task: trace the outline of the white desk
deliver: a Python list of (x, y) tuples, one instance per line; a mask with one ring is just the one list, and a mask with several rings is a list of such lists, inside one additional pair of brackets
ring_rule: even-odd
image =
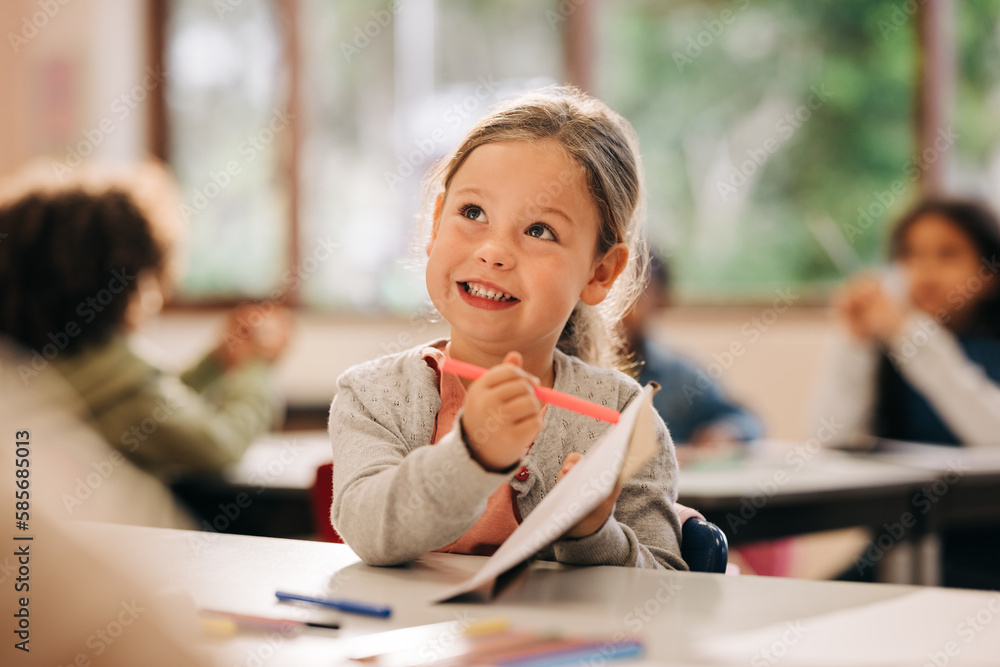
[(271, 433), (255, 441), (248, 449), (240, 461), (228, 467), (224, 474), (225, 479), (232, 484), (256, 486), (265, 485), (271, 488), (298, 489), (309, 489), (313, 483), (317, 466), (332, 461), (332, 446), (327, 431), (302, 431), (283, 433)]
[[(679, 487), (680, 501), (699, 510), (726, 532), (730, 545), (864, 525), (880, 532), (886, 524), (895, 525), (909, 512), (921, 522), (874, 565), (881, 580), (903, 583), (934, 583), (940, 566), (939, 555), (925, 535), (933, 529), (932, 523), (951, 525), (965, 514), (986, 507), (981, 499), (963, 499), (956, 492), (929, 515), (914, 511), (913, 497), (944, 474), (942, 466), (962, 453), (951, 448), (939, 466), (936, 458), (910, 452), (896, 456), (857, 456), (824, 448), (812, 450), (801, 444), (766, 441), (753, 444), (748, 455), (737, 459), (681, 468)], [(268, 436), (254, 444), (241, 462), (228, 469), (223, 480), (208, 480), (195, 487), (192, 495), (201, 500), (197, 509), (211, 519), (228, 522), (218, 506), (232, 504), (236, 493), (244, 493), (253, 504), (233, 523), (231, 532), (267, 535), (300, 536), (312, 533), (308, 495), (318, 465), (331, 461), (331, 449), (326, 432), (295, 432)], [(968, 480), (962, 487), (991, 493), (1000, 506), (1000, 494), (993, 492), (996, 474), (974, 487)]]
[[(160, 529), (95, 526), (93, 536), (125, 556), (144, 562), (152, 577), (177, 580), (202, 606), (249, 613), (289, 615), (298, 610), (274, 602), (275, 589), (329, 594), (392, 605), (393, 618), (384, 620), (341, 614), (342, 630), (316, 632), (280, 642), (265, 665), (336, 665), (359, 648), (365, 634), (415, 625), (507, 615), (515, 625), (608, 635), (620, 630), (639, 633), (646, 644), (647, 659), (674, 664), (771, 664), (764, 651), (784, 665), (845, 665), (924, 664), (930, 654), (957, 649), (948, 665), (995, 665), (1000, 654), (1000, 594), (928, 588), (652, 571), (608, 567), (567, 568), (551, 563), (533, 564), (526, 580), (494, 603), (430, 605), (425, 599), (462, 579), (483, 561), (478, 557), (431, 554), (403, 568), (369, 568), (344, 545), (232, 535), (209, 535)], [(249, 654), (266, 646), (261, 636), (243, 635), (219, 645), (227, 664), (246, 664)], [(423, 650), (451, 639), (445, 631), (428, 641)], [(980, 631), (962, 625), (979, 616)]]

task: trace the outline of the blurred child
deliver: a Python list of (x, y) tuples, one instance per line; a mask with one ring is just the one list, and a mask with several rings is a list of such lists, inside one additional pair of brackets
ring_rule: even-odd
[[(615, 327), (641, 290), (645, 255), (641, 239), (642, 177), (634, 130), (601, 102), (570, 88), (548, 88), (509, 101), (479, 121), (433, 175), (428, 190), (431, 230), (427, 245), (426, 285), (433, 303), (451, 328), (451, 337), (357, 366), (342, 374), (329, 419), (335, 467), (332, 517), (335, 528), (367, 564), (402, 564), (432, 550), (479, 554), (492, 554), (609, 425), (575, 413), (543, 407), (533, 389), (544, 385), (620, 410), (641, 391), (635, 380), (610, 368), (618, 362)], [(654, 420), (659, 452), (615, 494), (556, 542), (548, 556), (564, 563), (686, 569), (679, 550), (680, 527), (676, 511), (676, 460), (670, 436), (658, 415)], [(446, 355), (490, 369), (483, 377), (470, 383), (439, 371)]]
[[(878, 438), (959, 446), (1000, 446), (1000, 262), (1000, 224), (989, 210), (975, 202), (956, 200), (929, 200), (918, 205), (897, 223), (890, 239), (894, 270), (881, 279), (867, 274), (851, 279), (836, 302), (836, 315), (850, 336), (836, 354), (818, 405), (819, 415), (843, 427), (837, 438), (846, 445), (870, 445)], [(955, 586), (989, 588), (1000, 586), (1000, 566), (995, 555), (1000, 548), (1000, 527), (979, 527), (951, 531), (942, 535), (943, 584)]]
[(1000, 446), (1000, 292), (997, 273), (1000, 269), (1000, 226), (991, 211), (973, 202), (935, 199), (920, 204), (898, 222), (891, 237), (891, 253), (896, 272), (881, 279), (871, 275), (855, 276), (843, 290), (836, 303), (836, 315), (851, 338), (838, 352), (820, 402), (822, 415), (844, 425), (839, 440), (856, 442), (869, 436), (950, 445)]
[[(677, 454), (682, 466), (707, 458), (711, 459), (728, 458), (741, 450), (744, 443), (763, 437), (763, 425), (755, 413), (731, 400), (720, 386), (693, 362), (667, 347), (652, 341), (649, 336), (650, 323), (656, 314), (670, 305), (671, 277), (669, 268), (661, 258), (651, 253), (648, 266), (649, 280), (645, 290), (623, 320), (626, 343), (633, 362), (639, 365), (637, 379), (641, 385), (654, 381), (661, 385), (660, 391), (654, 395), (654, 406), (667, 425), (677, 446)], [(792, 558), (792, 543), (788, 540), (745, 545), (729, 551), (730, 561), (743, 572), (782, 577), (789, 571)], [(689, 516), (703, 517), (697, 511), (678, 505), (682, 522)]]
[(645, 291), (624, 319), (626, 342), (634, 360), (639, 366), (637, 379), (642, 386), (653, 380), (661, 385), (661, 389), (654, 397), (654, 405), (666, 423), (675, 442), (681, 444), (723, 446), (750, 441), (763, 436), (763, 424), (751, 411), (729, 399), (722, 388), (694, 363), (665, 346), (652, 342), (649, 337), (649, 323), (656, 313), (670, 305), (670, 272), (665, 263), (654, 255), (649, 262), (649, 281)]
[(91, 421), (108, 442), (139, 467), (163, 479), (174, 473), (217, 469), (240, 458), (247, 445), (273, 425), (278, 417), (271, 394), (268, 367), (280, 355), (288, 340), (288, 315), (283, 309), (246, 306), (231, 312), (220, 344), (180, 377), (162, 371), (139, 356), (129, 344), (128, 334), (163, 304), (164, 292), (170, 289), (177, 224), (176, 208), (162, 205), (169, 180), (164, 171), (151, 165), (134, 171), (128, 179), (114, 180), (89, 174), (64, 185), (32, 180), (14, 187), (0, 202), (0, 333), (27, 351), (31, 362), (18, 364), (17, 372), (26, 387), (46, 373), (57, 373), (74, 388), (87, 407)]

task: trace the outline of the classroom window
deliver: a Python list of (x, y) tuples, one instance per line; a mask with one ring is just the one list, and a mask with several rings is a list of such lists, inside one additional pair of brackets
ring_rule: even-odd
[[(179, 291), (182, 299), (195, 300), (214, 297), (268, 296), (295, 287), (295, 298), (308, 305), (348, 312), (413, 311), (426, 301), (425, 289), (414, 261), (414, 227), (421, 200), (421, 180), (432, 163), (449, 151), (492, 103), (526, 89), (563, 80), (559, 26), (544, 19), (545, 7), (529, 0), (510, 0), (500, 6), (451, 0), (408, 0), (397, 7), (385, 0), (261, 0), (211, 5), (190, 0), (170, 0), (167, 63), (180, 72), (169, 84), (170, 161), (177, 172), (185, 200), (193, 209), (187, 278)], [(291, 184), (280, 172), (280, 154), (291, 135), (277, 137), (217, 194), (211, 179), (230, 159), (240, 161), (239, 139), (269, 121), (268, 113), (287, 104), (288, 68), (301, 68), (298, 183)], [(298, 62), (281, 61), (280, 8), (296, 4)], [(289, 225), (287, 200), (293, 188), (299, 195), (296, 225)], [(285, 252), (294, 243), (297, 254)]]
[[(777, 288), (822, 296), (842, 276), (880, 260), (886, 224), (919, 190), (909, 163), (915, 152), (914, 109), (918, 59), (917, 14), (901, 12), (899, 3), (850, 0), (748, 2), (744, 0), (595, 3), (582, 11), (576, 4), (515, 0), (493, 3), (433, 0), (244, 0), (220, 16), (217, 6), (190, 0), (166, 0), (170, 9), (166, 51), (168, 65), (179, 70), (167, 83), (171, 159), (189, 201), (238, 153), (242, 139), (263, 127), (297, 89), (297, 132), (279, 135), (192, 220), (187, 278), (181, 298), (265, 296), (294, 283), (294, 299), (311, 306), (341, 312), (411, 312), (427, 301), (414, 250), (414, 222), (421, 203), (421, 179), (432, 162), (446, 153), (491, 103), (524, 89), (566, 80), (566, 39), (574, 12), (593, 10), (593, 21), (581, 22), (594, 91), (633, 123), (640, 137), (648, 184), (650, 237), (675, 266), (682, 295), (696, 302), (726, 302), (766, 298)], [(994, 59), (998, 2), (977, 0), (957, 9), (962, 47), (959, 104), (958, 180), (1000, 173), (994, 116), (999, 78)], [(284, 169), (281, 152), (296, 140), (297, 170)], [(288, 30), (280, 8), (295, 7), (296, 23)]]
[(995, 209), (1000, 209), (1000, 130), (997, 120), (1000, 116), (1000, 3), (996, 0), (966, 0), (956, 5), (955, 29), (957, 46), (956, 114), (954, 126), (954, 170), (950, 180), (956, 191), (980, 196), (990, 202)]
[(171, 0), (163, 65), (167, 73), (166, 104), (169, 121), (169, 159), (181, 187), (182, 214), (187, 220), (186, 273), (178, 292), (188, 298), (237, 294), (252, 297), (266, 296), (280, 276), (285, 258), (288, 189), (278, 165), (288, 123), (285, 115), (289, 64), (283, 60), (274, 7), (268, 2), (247, 2), (220, 16), (216, 4), (195, 0)]
[(640, 136), (647, 171), (650, 229), (654, 245), (672, 259), (685, 295), (703, 300), (764, 297), (777, 288), (820, 288), (869, 262), (879, 246), (881, 219), (856, 234), (857, 208), (866, 206), (899, 175), (913, 148), (911, 123), (915, 60), (912, 20), (887, 37), (879, 32), (878, 19), (892, 9), (890, 4), (860, 1), (814, 2), (673, 2), (668, 5), (638, 1), (605, 4), (600, 31), (601, 57), (598, 62), (598, 86), (609, 102), (633, 122)]
[[(410, 0), (394, 15), (390, 2), (365, 0), (349, 3), (309, 0), (303, 2), (304, 131), (300, 255), (305, 263), (321, 243), (336, 246), (330, 258), (320, 262), (301, 286), (305, 303), (341, 310), (364, 311), (406, 311), (418, 308), (427, 296), (419, 271), (415, 269), (414, 228), (422, 199), (421, 180), (431, 165), (457, 143), (466, 129), (494, 102), (522, 89), (557, 81), (560, 77), (558, 33), (538, 21), (542, 11), (530, 0), (507, 1), (502, 7), (453, 1)], [(508, 49), (503, 46), (523, 37), (526, 49)]]

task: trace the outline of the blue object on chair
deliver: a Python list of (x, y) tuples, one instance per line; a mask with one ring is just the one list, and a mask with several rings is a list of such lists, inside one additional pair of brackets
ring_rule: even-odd
[(693, 516), (685, 522), (682, 528), (681, 555), (691, 571), (699, 572), (722, 573), (726, 571), (728, 559), (728, 541), (722, 530), (717, 525)]

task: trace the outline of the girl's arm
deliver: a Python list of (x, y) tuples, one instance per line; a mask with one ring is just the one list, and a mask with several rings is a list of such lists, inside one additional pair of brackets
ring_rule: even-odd
[(872, 445), (873, 423), (876, 396), (876, 387), (879, 355), (875, 345), (841, 336), (838, 340), (829, 361), (824, 365), (808, 428), (809, 436), (818, 438), (822, 444), (849, 447), (863, 447)]
[[(665, 385), (654, 398), (654, 403), (662, 416), (671, 423), (672, 435), (680, 443), (696, 443), (700, 432), (715, 428), (723, 428), (730, 432), (732, 439), (746, 442), (760, 438), (764, 435), (763, 424), (755, 414), (729, 397), (719, 382), (708, 377), (706, 373), (685, 358), (678, 357), (667, 369), (662, 378), (653, 378)], [(667, 409), (666, 405), (669, 398), (679, 405), (685, 405), (689, 408), (681, 413), (675, 408)], [(681, 418), (683, 430), (679, 433), (677, 417)]]
[[(471, 457), (461, 435), (461, 418), (456, 419), (454, 429), (433, 446), (429, 444), (433, 412), (418, 419), (429, 419), (430, 423), (405, 423), (416, 411), (405, 411), (386, 399), (376, 381), (360, 372), (349, 372), (341, 378), (337, 395), (331, 408), (330, 426), (334, 463), (334, 495), (332, 518), (336, 530), (365, 563), (372, 565), (399, 565), (453, 542), (466, 532), (484, 511), (488, 497), (509, 478), (509, 474), (487, 472)], [(404, 433), (425, 431), (428, 436), (427, 446), (410, 447)]]
[[(123, 339), (115, 339), (102, 346), (69, 358), (57, 360), (59, 370), (77, 390), (87, 405), (96, 426), (108, 442), (141, 468), (163, 478), (172, 474), (214, 470), (239, 460), (248, 446), (280, 419), (280, 411), (271, 397), (268, 374), (265, 368), (254, 365), (220, 377), (201, 394), (182, 382), (177, 376), (161, 371), (134, 352)], [(94, 384), (91, 377), (106, 377), (105, 381)]]
[(968, 359), (951, 332), (928, 316), (915, 313), (906, 318), (901, 333), (892, 339), (889, 346), (890, 357), (910, 384), (924, 395), (948, 426), (966, 446), (1000, 446), (1000, 387), (988, 377), (981, 367)]
[[(157, 383), (137, 389), (129, 398), (108, 411), (106, 425), (116, 423), (122, 425), (116, 444), (144, 467), (162, 473), (187, 473), (204, 470), (217, 470), (228, 464), (238, 461), (252, 442), (272, 429), (273, 425), (281, 422), (281, 412), (269, 389), (270, 375), (263, 366), (247, 367), (219, 378), (202, 393), (198, 393), (174, 377), (162, 375)], [(155, 419), (155, 429), (150, 433), (147, 429), (151, 418)], [(126, 412), (132, 415), (127, 427), (124, 417)]]
[(659, 450), (658, 454), (622, 485), (622, 490), (611, 516), (597, 532), (580, 539), (562, 539), (554, 545), (555, 558), (562, 563), (581, 565), (609, 565), (659, 569), (688, 570), (680, 554), (680, 522), (675, 509), (678, 468), (671, 438), (661, 418), (654, 413)]

